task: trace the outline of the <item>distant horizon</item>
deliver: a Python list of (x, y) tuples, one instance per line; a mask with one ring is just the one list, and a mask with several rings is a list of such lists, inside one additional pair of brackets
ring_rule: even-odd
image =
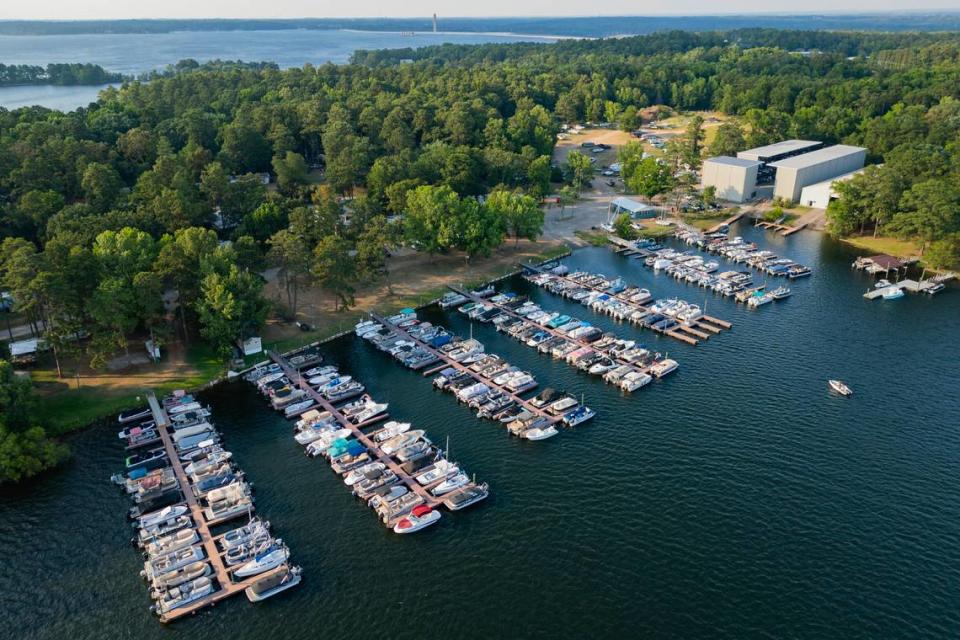
[[(902, 15), (959, 14), (959, 6), (903, 9), (883, 9), (863, 10), (847, 9), (796, 11), (773, 10), (729, 11), (720, 10), (701, 13), (678, 12), (650, 13), (595, 13), (527, 14), (523, 15), (509, 14), (463, 15), (436, 13), (437, 17), (455, 20), (509, 19), (522, 20), (602, 18), (668, 18), (695, 17), (699, 18), (715, 16), (732, 17), (751, 17), (755, 16), (774, 17), (849, 16)], [(0, 18), (0, 23), (33, 22), (106, 22), (143, 21), (277, 21), (303, 20), (324, 21), (349, 20), (432, 20), (433, 14), (404, 16), (400, 15), (373, 16), (367, 15), (317, 16), (307, 15), (273, 16), (140, 16), (114, 17), (40, 18)]]

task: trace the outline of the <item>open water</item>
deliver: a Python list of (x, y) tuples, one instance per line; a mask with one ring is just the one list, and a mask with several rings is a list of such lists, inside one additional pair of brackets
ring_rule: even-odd
[[(451, 456), (492, 487), (492, 498), (415, 536), (399, 537), (387, 531), (320, 460), (307, 459), (292, 438), (291, 427), (246, 383), (225, 384), (205, 394), (228, 446), (257, 489), (257, 508), (289, 545), (306, 578), (299, 587), (258, 605), (237, 597), (166, 629), (152, 617), (125, 513), (129, 503), (108, 481), (123, 456), (112, 422), (96, 425), (72, 438), (73, 462), (33, 482), (0, 492), (0, 545), (5, 557), (0, 577), (0, 638), (192, 638), (242, 640), (261, 638), (573, 638), (628, 637), (703, 638), (956, 638), (960, 632), (960, 345), (960, 291), (954, 288), (934, 298), (912, 294), (898, 301), (866, 301), (860, 296), (872, 279), (849, 268), (854, 252), (813, 231), (785, 238), (743, 226), (738, 232), (814, 268), (813, 277), (792, 283), (794, 297), (753, 311), (685, 285), (602, 248), (581, 249), (566, 261), (573, 267), (622, 276), (662, 297), (676, 295), (706, 305), (708, 314), (734, 322), (734, 328), (695, 348), (613, 321), (515, 279), (509, 285), (544, 304), (653, 345), (681, 362), (677, 373), (629, 396), (497, 333), (487, 324), (472, 328), (488, 349), (534, 372), (542, 384), (580, 393), (599, 414), (595, 420), (540, 444), (515, 440), (368, 345), (349, 336), (324, 348), (327, 358), (363, 381), (376, 399), (389, 402), (391, 415), (425, 429), (438, 444), (450, 438)], [(467, 335), (471, 326), (461, 314), (432, 309), (421, 315)], [(856, 392), (849, 400), (827, 393), (826, 379), (843, 378)]]

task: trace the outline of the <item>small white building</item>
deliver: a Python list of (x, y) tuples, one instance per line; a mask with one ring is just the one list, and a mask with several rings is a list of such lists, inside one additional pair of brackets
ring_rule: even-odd
[(830, 202), (837, 197), (835, 186), (836, 183), (848, 180), (858, 174), (862, 173), (863, 169), (859, 169), (854, 171), (817, 183), (803, 187), (799, 201), (801, 205), (818, 209), (826, 209)]
[(835, 145), (775, 162), (768, 165), (776, 169), (774, 196), (779, 197), (789, 202), (800, 202), (802, 188), (835, 178), (862, 168), (866, 158), (866, 148), (844, 145)]
[(756, 196), (757, 173), (761, 163), (757, 161), (727, 156), (721, 156), (706, 159), (702, 164), (700, 188), (714, 187), (718, 198), (729, 201), (739, 203), (752, 199)]

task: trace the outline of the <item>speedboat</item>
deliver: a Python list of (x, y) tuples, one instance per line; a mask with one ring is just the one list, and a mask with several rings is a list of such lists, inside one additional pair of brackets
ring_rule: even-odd
[(419, 505), (414, 507), (410, 514), (400, 519), (393, 527), (394, 532), (398, 534), (406, 534), (415, 532), (434, 524), (441, 518), (441, 514), (427, 505)]
[(431, 493), (437, 497), (469, 484), (470, 480), (469, 476), (462, 472), (461, 472), (449, 477), (431, 490)]
[(400, 434), (384, 442), (380, 447), (381, 450), (384, 454), (391, 455), (403, 448), (411, 445), (424, 436), (425, 431), (419, 429)]
[(144, 546), (144, 552), (151, 556), (157, 556), (171, 553), (183, 548), (191, 546), (199, 542), (199, 533), (194, 529), (181, 529), (170, 534), (154, 539)]
[(146, 514), (138, 519), (134, 526), (142, 529), (146, 529), (158, 524), (162, 523), (186, 514), (190, 509), (185, 505), (176, 505), (166, 507), (158, 511)]
[(547, 439), (558, 434), (558, 430), (552, 425), (545, 427), (535, 427), (527, 430), (522, 434), (524, 438), (533, 441), (538, 441)]
[(770, 292), (770, 294), (774, 300), (781, 300), (786, 298), (790, 296), (792, 292), (788, 287), (782, 286), (777, 288)]
[(488, 484), (484, 483), (479, 485), (474, 485), (468, 486), (458, 491), (454, 492), (444, 499), (444, 504), (452, 511), (460, 510), (483, 500), (489, 496), (489, 489)]
[(148, 407), (144, 407), (123, 412), (119, 414), (117, 419), (119, 424), (124, 424), (145, 418), (146, 418), (152, 415), (152, 410)]
[(578, 425), (591, 419), (596, 415), (595, 411), (585, 406), (581, 406), (574, 410), (569, 412), (563, 416), (563, 422), (568, 426), (573, 427)]
[(394, 421), (391, 421), (386, 423), (382, 429), (374, 434), (373, 435), (374, 442), (384, 442), (392, 438), (407, 432), (411, 428), (411, 423), (402, 423)]
[(294, 566), (270, 576), (265, 577), (261, 580), (246, 588), (244, 592), (250, 602), (259, 602), (279, 593), (300, 583), (301, 579), (301, 567)]
[(415, 478), (418, 483), (422, 485), (427, 485), (444, 478), (456, 475), (460, 471), (457, 464), (444, 459), (442, 459), (426, 470)]
[(850, 396), (854, 393), (851, 388), (841, 381), (832, 379), (827, 381), (830, 389), (844, 396)]
[(154, 589), (151, 593), (161, 593), (161, 590), (168, 589), (210, 574), (212, 572), (209, 563), (202, 561), (198, 561), (175, 570), (157, 575), (152, 580), (152, 584)]
[(233, 574), (237, 577), (247, 577), (259, 574), (281, 565), (289, 558), (289, 551), (287, 547), (274, 544), (262, 552), (256, 555), (253, 559), (239, 567)]
[(650, 373), (657, 378), (661, 378), (665, 376), (678, 368), (678, 363), (674, 360), (667, 358), (651, 366)]
[(192, 519), (186, 515), (181, 515), (141, 528), (137, 539), (139, 544), (143, 545), (158, 537), (167, 535), (188, 527), (192, 527), (193, 523)]
[(880, 279), (874, 284), (874, 288), (878, 289), (882, 289), (891, 286), (892, 284), (889, 280), (885, 279)]
[(379, 462), (372, 462), (350, 471), (344, 478), (344, 483), (348, 486), (352, 486), (359, 482), (367, 477), (367, 474), (371, 472), (382, 471), (386, 469), (386, 464)]

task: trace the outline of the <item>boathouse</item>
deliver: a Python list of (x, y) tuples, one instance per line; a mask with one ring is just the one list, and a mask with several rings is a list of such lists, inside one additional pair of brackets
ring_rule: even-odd
[(657, 208), (653, 206), (639, 202), (630, 198), (622, 197), (618, 197), (611, 201), (608, 207), (609, 219), (612, 220), (623, 213), (627, 213), (634, 219), (644, 219), (655, 218), (657, 214)]

